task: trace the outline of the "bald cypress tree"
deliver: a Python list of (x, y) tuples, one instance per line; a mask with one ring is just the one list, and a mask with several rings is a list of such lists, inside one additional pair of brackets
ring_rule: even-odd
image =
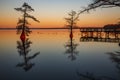
[(69, 14), (68, 12), (68, 17), (66, 18), (65, 19), (67, 23), (67, 25), (66, 25), (70, 30), (71, 34), (70, 32), (70, 36), (71, 38), (73, 36), (72, 31), (73, 33), (72, 29), (73, 31), (73, 27), (74, 29), (77, 22), (79, 19), (78, 20), (79, 16), (76, 12), (77, 11), (73, 11), (73, 9)]
[(14, 8), (15, 10), (22, 13), (22, 17), (20, 18), (19, 19), (17, 25), (16, 29), (17, 27), (17, 32), (18, 34), (22, 33), (26, 33), (24, 34), (29, 35), (31, 33), (30, 29), (28, 25), (30, 25), (28, 21), (28, 17), (29, 18), (37, 22), (39, 22), (39, 20), (38, 20), (33, 16), (28, 13), (34, 11), (34, 9), (29, 5), (27, 4), (29, 3), (24, 2), (24, 4), (19, 8)]

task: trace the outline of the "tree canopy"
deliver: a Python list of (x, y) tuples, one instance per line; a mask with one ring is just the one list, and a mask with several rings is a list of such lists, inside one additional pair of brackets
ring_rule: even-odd
[(33, 16), (28, 13), (34, 11), (34, 10), (31, 6), (27, 5), (29, 4), (25, 2), (20, 8), (14, 8), (15, 10), (22, 13), (23, 14), (22, 18), (19, 18), (17, 25), (18, 33), (25, 32), (27, 36), (30, 32), (31, 32), (28, 25), (29, 25), (29, 22), (26, 20), (29, 18), (37, 22), (41, 22), (38, 20)]
[(79, 16), (76, 12), (77, 11), (73, 11), (73, 10), (69, 13), (68, 14), (69, 17), (65, 18), (65, 19), (67, 23), (67, 27), (71, 28), (75, 27), (76, 23), (79, 19), (78, 20)]

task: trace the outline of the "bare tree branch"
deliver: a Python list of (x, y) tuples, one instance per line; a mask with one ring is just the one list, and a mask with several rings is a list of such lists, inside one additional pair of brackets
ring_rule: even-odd
[(13, 8), (17, 11), (19, 11), (23, 12), (25, 11), (21, 8)]
[(120, 0), (93, 0), (91, 4), (90, 4), (78, 13), (80, 14), (87, 11), (88, 13), (88, 11), (99, 7), (106, 8), (116, 7), (120, 7)]
[(29, 18), (30, 18), (37, 22), (41, 22), (35, 18), (35, 17), (30, 15), (26, 13), (26, 17)]

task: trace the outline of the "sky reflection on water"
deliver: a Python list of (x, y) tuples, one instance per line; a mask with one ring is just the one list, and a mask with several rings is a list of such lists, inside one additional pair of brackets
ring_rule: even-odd
[[(114, 62), (110, 59), (110, 55), (106, 54), (106, 53), (110, 52), (115, 53), (115, 51), (119, 51), (120, 49), (120, 48), (118, 45), (118, 43), (100, 42), (80, 42), (80, 32), (75, 30), (73, 40), (74, 38), (74, 43), (78, 44), (78, 46), (76, 46), (76, 50), (78, 51), (77, 55), (75, 55), (76, 59), (72, 61), (68, 58), (69, 54), (65, 54), (66, 50), (65, 46), (68, 41), (69, 43), (70, 38), (69, 37), (69, 32), (67, 31), (54, 31), (50, 30), (45, 31), (39, 30), (33, 30), (32, 34), (30, 34), (29, 39), (32, 43), (30, 46), (31, 51), (29, 53), (30, 56), (39, 51), (40, 51), (40, 54), (35, 57), (34, 59), (30, 60), (30, 62), (35, 64), (36, 65), (29, 70), (30, 71), (25, 72), (24, 69), (20, 68), (17, 68), (16, 65), (24, 59), (19, 55), (16, 42), (20, 40), (19, 37), (19, 35), (16, 35), (16, 31), (0, 31), (0, 36), (2, 37), (0, 40), (0, 76), (1, 74), (0, 80), (41, 80), (39, 79), (46, 80), (85, 80), (88, 76), (92, 76), (90, 78), (100, 79), (105, 77), (105, 80), (118, 80), (120, 79), (119, 75), (120, 76), (119, 70), (120, 69), (116, 68), (116, 63)], [(83, 76), (84, 74), (84, 79), (82, 78)], [(90, 75), (93, 74), (94, 76)], [(87, 79), (90, 80), (92, 79)]]

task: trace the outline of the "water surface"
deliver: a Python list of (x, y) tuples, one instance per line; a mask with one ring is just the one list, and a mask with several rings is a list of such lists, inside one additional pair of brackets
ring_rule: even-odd
[[(80, 32), (78, 31), (74, 31), (74, 36), (72, 40), (72, 42), (69, 36), (69, 31), (65, 30), (33, 30), (32, 35), (31, 33), (27, 40), (31, 42), (28, 49), (28, 50), (29, 51), (27, 55), (25, 55), (31, 59), (27, 60), (27, 64), (34, 64), (27, 70), (26, 71), (25, 66), (18, 66), (18, 64), (26, 62), (24, 56), (20, 55), (18, 47), (18, 42), (22, 42), (21, 41), (19, 37), (21, 35), (17, 35), (15, 30), (1, 30), (0, 33), (0, 80), (93, 80), (91, 79), (99, 80), (97, 79), (104, 80), (120, 80), (120, 61), (119, 54), (120, 48), (118, 44), (119, 43), (101, 42), (96, 42), (92, 41), (88, 42), (84, 42), (80, 41)], [(30, 57), (37, 53), (40, 53), (34, 57)], [(72, 43), (72, 48), (71, 46)]]

